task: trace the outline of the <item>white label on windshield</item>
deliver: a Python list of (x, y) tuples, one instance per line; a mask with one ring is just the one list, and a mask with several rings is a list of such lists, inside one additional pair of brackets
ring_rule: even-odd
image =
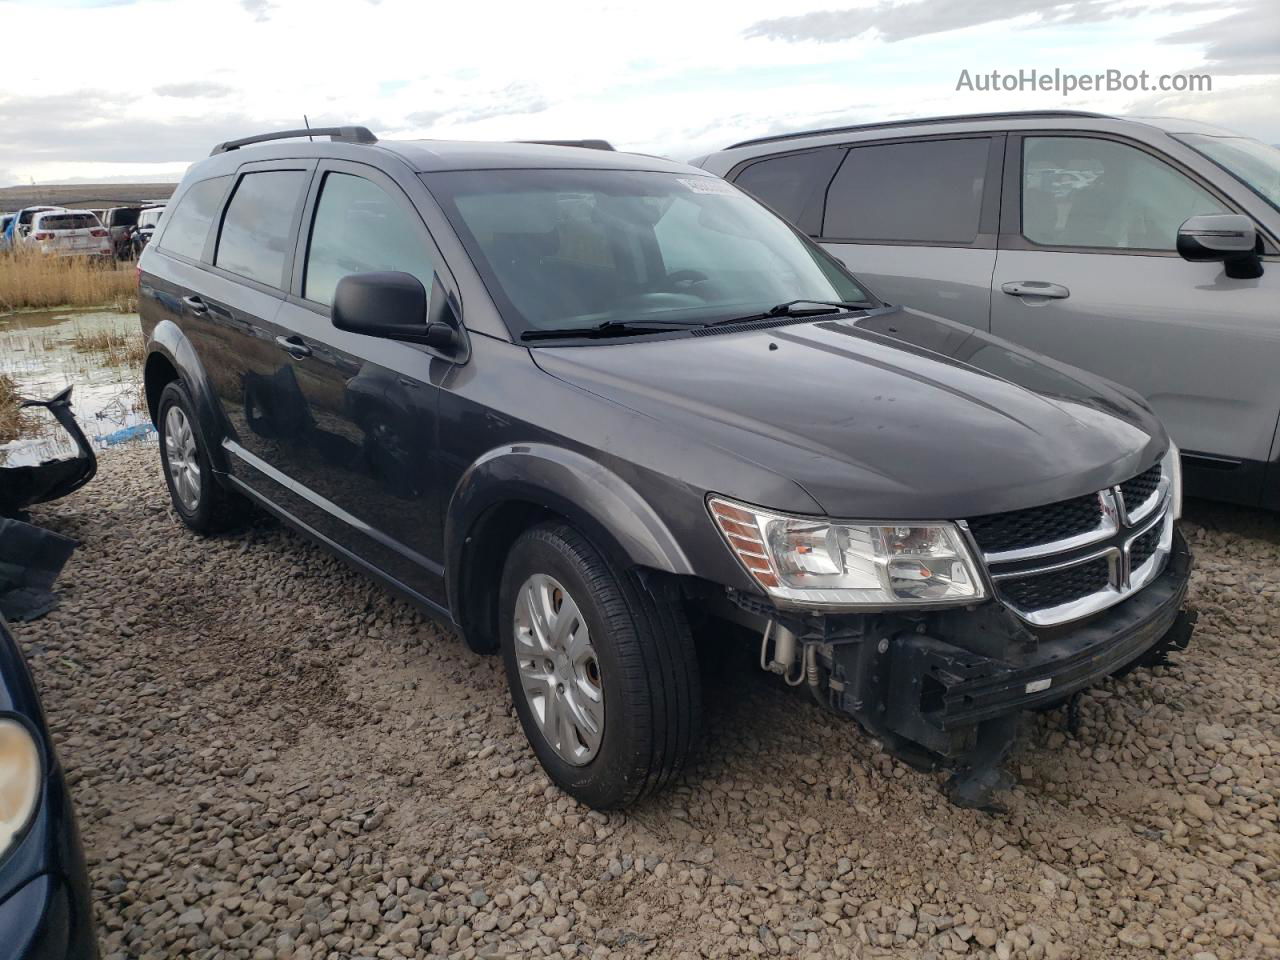
[(730, 184), (720, 179), (711, 177), (696, 177), (692, 178), (678, 178), (676, 179), (697, 194), (712, 194), (732, 196), (743, 196), (740, 192)]

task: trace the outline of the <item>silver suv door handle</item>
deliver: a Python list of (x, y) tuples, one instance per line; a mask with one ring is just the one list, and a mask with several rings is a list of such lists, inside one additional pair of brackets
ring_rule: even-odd
[(1005, 294), (1022, 297), (1038, 297), (1052, 299), (1064, 299), (1069, 297), (1070, 293), (1068, 288), (1059, 284), (1037, 281), (1011, 281), (1003, 284), (1001, 288)]

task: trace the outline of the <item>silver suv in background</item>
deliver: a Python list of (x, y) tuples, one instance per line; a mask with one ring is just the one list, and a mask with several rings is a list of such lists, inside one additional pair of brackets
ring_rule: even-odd
[(947, 316), (1125, 384), (1145, 396), (1183, 450), (1188, 493), (1280, 509), (1280, 150), (1221, 129), (1190, 121), (1124, 118), (1062, 111), (964, 116), (869, 125), (759, 138), (692, 161), (755, 195), (817, 239), (886, 300)]

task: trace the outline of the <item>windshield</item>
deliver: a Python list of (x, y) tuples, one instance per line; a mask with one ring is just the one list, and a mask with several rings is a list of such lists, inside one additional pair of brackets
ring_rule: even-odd
[(452, 172), (424, 175), (423, 180), (444, 208), (516, 337), (537, 330), (596, 327), (605, 323), (708, 323), (759, 312), (793, 300), (864, 302), (868, 297), (833, 259), (747, 195), (718, 178), (643, 171), (534, 169)]
[(161, 219), (163, 212), (163, 208), (153, 208), (142, 211), (137, 222), (140, 227), (155, 227)]
[(1228, 137), (1188, 134), (1178, 138), (1223, 168), (1262, 197), (1273, 207), (1280, 210), (1280, 149), (1244, 137)]

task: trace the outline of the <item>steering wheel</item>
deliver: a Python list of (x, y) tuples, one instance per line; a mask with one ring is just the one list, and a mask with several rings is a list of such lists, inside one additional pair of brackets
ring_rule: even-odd
[(708, 281), (709, 277), (704, 272), (689, 269), (675, 271), (668, 274), (667, 279), (677, 290), (687, 290), (692, 287)]

